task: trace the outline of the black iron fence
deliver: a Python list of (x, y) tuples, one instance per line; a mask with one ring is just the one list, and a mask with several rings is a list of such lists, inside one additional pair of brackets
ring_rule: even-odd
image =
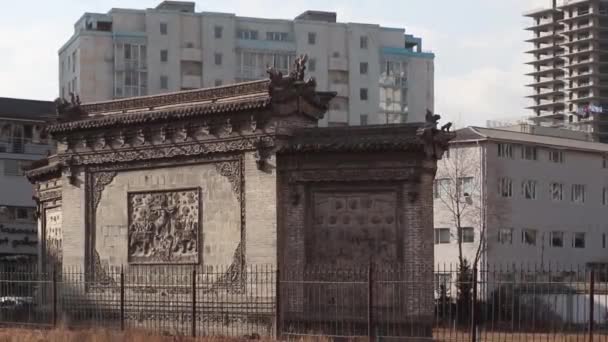
[(100, 271), (90, 274), (74, 269), (64, 269), (59, 272), (41, 273), (35, 270), (0, 272), (0, 325), (51, 327), (59, 325), (71, 327), (103, 326), (112, 329), (142, 328), (173, 335), (276, 336), (291, 338), (304, 336), (355, 337), (378, 340), (406, 340), (411, 337), (417, 340), (452, 341), (608, 341), (608, 269), (537, 267), (487, 267), (477, 270), (459, 267), (437, 266), (434, 272), (411, 265), (377, 265), (351, 269), (339, 269), (327, 266), (293, 268), (280, 271), (271, 266), (223, 267), (141, 266)]

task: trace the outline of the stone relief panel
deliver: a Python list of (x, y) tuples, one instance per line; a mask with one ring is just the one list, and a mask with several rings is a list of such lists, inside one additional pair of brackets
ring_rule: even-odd
[(45, 223), (44, 249), (43, 253), (47, 267), (47, 270), (55, 264), (61, 264), (62, 260), (62, 235), (63, 237), (62, 228), (62, 211), (60, 207), (51, 208), (45, 209)]
[(396, 213), (397, 203), (397, 196), (395, 192), (387, 191), (343, 192), (319, 191), (312, 193), (312, 237), (309, 237), (308, 262), (315, 264), (332, 264), (340, 266), (367, 265), (371, 260), (375, 263), (394, 263), (398, 261), (398, 237)]
[(200, 189), (196, 188), (143, 192), (128, 192), (128, 263), (145, 264), (160, 264), (164, 263), (181, 264), (193, 264), (199, 262), (199, 233), (201, 229), (201, 217)]

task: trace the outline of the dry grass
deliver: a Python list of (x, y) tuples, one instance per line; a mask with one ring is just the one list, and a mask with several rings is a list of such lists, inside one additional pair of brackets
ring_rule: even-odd
[[(0, 328), (0, 342), (225, 342), (252, 341), (244, 338), (203, 337), (197, 338), (174, 336), (162, 336), (140, 330), (131, 330), (124, 332), (115, 331), (104, 329), (74, 330), (65, 329), (43, 330), (17, 329), (4, 329)], [(301, 342), (310, 342), (314, 341), (329, 342), (331, 339), (317, 338), (312, 339), (302, 339)], [(263, 338), (255, 341), (266, 342), (274, 341), (274, 339), (265, 339)]]

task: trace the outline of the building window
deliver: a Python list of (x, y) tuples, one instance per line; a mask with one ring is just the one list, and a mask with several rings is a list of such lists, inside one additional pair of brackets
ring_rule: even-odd
[(550, 184), (550, 188), (551, 198), (554, 201), (562, 201), (563, 199), (563, 184), (554, 182)]
[(215, 65), (222, 65), (222, 54), (220, 53), (215, 53), (214, 58)]
[(514, 229), (508, 228), (501, 228), (499, 231), (498, 238), (498, 242), (502, 244), (512, 244), (513, 230)]
[(606, 235), (604, 232), (602, 235), (602, 248), (606, 248)]
[(457, 179), (457, 191), (460, 196), (462, 196), (466, 197), (471, 196), (471, 195), (473, 191), (473, 177), (463, 177)]
[(361, 36), (360, 39), (360, 48), (363, 49), (367, 49), (368, 47), (368, 37), (366, 36)]
[(602, 190), (602, 204), (606, 206), (607, 204), (608, 206), (608, 187), (604, 187)]
[(608, 169), (608, 155), (603, 155), (602, 162), (602, 166), (604, 169)]
[(167, 23), (161, 22), (160, 25), (160, 34), (163, 35), (167, 35)]
[(214, 29), (214, 37), (217, 39), (221, 39), (223, 34), (223, 27), (221, 26), (215, 26)]
[(462, 243), (474, 243), (474, 229), (470, 227), (462, 227), (461, 230), (461, 239)]
[(443, 197), (449, 193), (449, 189), (451, 185), (451, 180), (449, 179), (436, 179), (434, 183), (434, 198), (438, 199)]
[(564, 233), (560, 231), (555, 231), (551, 232), (551, 237), (550, 244), (551, 242), (551, 247), (559, 247), (559, 248), (563, 247), (563, 239)]
[(360, 125), (368, 125), (368, 115), (366, 114), (361, 114), (360, 117)]
[(502, 158), (514, 159), (513, 158), (513, 147), (511, 144), (507, 144), (501, 143), (499, 144), (498, 145), (498, 156)]
[(559, 150), (549, 150), (549, 160), (555, 163), (564, 163), (564, 152)]
[(510, 178), (504, 177), (499, 179), (499, 193), (501, 197), (509, 198), (512, 197), (512, 181)]
[(521, 154), (522, 159), (527, 160), (537, 160), (537, 148), (534, 146), (523, 145), (522, 147)]
[(20, 220), (25, 220), (29, 218), (28, 211), (28, 209), (26, 208), (17, 208), (16, 211), (16, 218)]
[(22, 164), (21, 164), (19, 160), (9, 159), (5, 159), (3, 160), (4, 166), (4, 174), (8, 176), (23, 176)]
[(585, 195), (586, 189), (585, 185), (579, 184), (573, 184), (572, 187), (571, 198), (572, 202), (577, 203), (584, 203), (585, 201)]
[(573, 247), (576, 248), (585, 248), (585, 233), (579, 232), (573, 234)]
[(238, 39), (251, 40), (258, 40), (258, 31), (252, 30), (237, 30), (237, 37)]
[(75, 72), (76, 70), (77, 59), (76, 54), (77, 56), (77, 50), (75, 50), (72, 54), (72, 72)]
[(435, 240), (435, 244), (449, 244), (450, 242), (450, 229), (448, 228), (436, 228), (434, 231)]
[(168, 76), (160, 76), (160, 88), (165, 90), (168, 89)]
[(368, 101), (368, 89), (366, 88), (360, 88), (360, 100), (366, 101), (367, 99)]
[(452, 276), (450, 272), (440, 272), (434, 274), (435, 286), (435, 292), (441, 296), (447, 296), (451, 287), (451, 280)]
[(360, 74), (365, 75), (368, 73), (368, 63), (366, 62), (361, 62), (360, 65)]
[(532, 229), (523, 229), (522, 232), (522, 243), (526, 245), (534, 246), (536, 245), (537, 235), (537, 231)]
[(161, 50), (160, 53), (160, 58), (161, 62), (167, 62), (168, 60), (168, 50)]
[(216, 79), (214, 83), (215, 86), (221, 86), (223, 82), (221, 79)]
[(276, 41), (288, 41), (288, 33), (284, 32), (267, 32), (266, 34), (266, 38), (267, 40)]
[(526, 180), (522, 182), (522, 194), (525, 199), (529, 199), (534, 200), (536, 199), (536, 188), (537, 182), (533, 180)]
[(316, 70), (316, 59), (312, 58), (308, 60), (308, 70), (311, 72), (315, 72)]
[(308, 35), (308, 44), (311, 45), (315, 45), (316, 43), (316, 33), (312, 32), (309, 32)]

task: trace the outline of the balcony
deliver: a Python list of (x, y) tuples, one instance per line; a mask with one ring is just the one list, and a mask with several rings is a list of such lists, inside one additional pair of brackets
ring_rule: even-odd
[(338, 97), (349, 97), (349, 88), (348, 84), (335, 83), (331, 83), (329, 88), (331, 88), (328, 90), (336, 92)]
[(197, 48), (182, 48), (181, 55), (181, 60), (184, 61), (192, 61), (201, 62), (202, 60), (202, 50)]
[(41, 156), (46, 154), (48, 150), (53, 150), (53, 147), (45, 143), (40, 142), (35, 143), (27, 139), (12, 139), (8, 140), (0, 140), (0, 153), (26, 154), (41, 155)]
[(348, 62), (346, 58), (342, 57), (330, 57), (329, 62), (329, 70), (346, 71), (348, 71)]
[(182, 75), (182, 81), (181, 88), (184, 89), (194, 89), (201, 88), (202, 84), (202, 79), (200, 75)]

